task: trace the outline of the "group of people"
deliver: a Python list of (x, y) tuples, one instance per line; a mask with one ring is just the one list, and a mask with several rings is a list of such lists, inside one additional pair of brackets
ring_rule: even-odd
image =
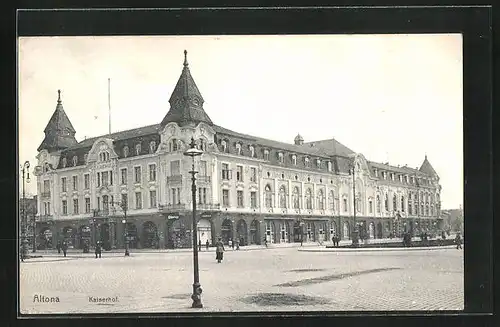
[[(60, 254), (62, 250), (64, 257), (68, 256), (67, 255), (68, 245), (66, 241), (59, 241), (56, 246), (57, 249), (59, 254)], [(97, 258), (101, 258), (102, 250), (102, 243), (103, 242), (99, 241), (96, 243), (95, 250), (95, 257)], [(90, 248), (90, 245), (88, 241), (87, 241), (83, 243), (83, 253), (88, 253)]]

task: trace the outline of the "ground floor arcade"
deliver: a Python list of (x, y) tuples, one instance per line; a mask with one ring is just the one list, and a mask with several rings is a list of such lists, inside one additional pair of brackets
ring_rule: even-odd
[[(261, 214), (244, 214), (215, 211), (213, 212), (200, 212), (197, 216), (197, 240), (203, 244), (213, 245), (220, 236), (224, 244), (237, 240), (241, 246), (252, 244), (304, 242), (321, 242), (330, 241), (335, 236), (345, 240), (350, 239), (352, 228), (356, 223), (361, 239), (369, 239), (399, 237), (405, 232), (410, 232), (414, 237), (424, 232), (435, 235), (440, 229), (442, 224), (441, 220), (410, 218), (399, 219), (387, 218), (357, 217), (355, 222), (353, 217), (330, 217), (312, 216), (308, 217), (294, 216), (273, 216)], [(121, 217), (104, 217), (62, 221), (50, 221), (36, 224), (37, 249), (54, 248), (58, 242), (66, 241), (70, 248), (82, 248), (87, 241), (92, 247), (97, 241), (101, 241), (105, 249), (123, 248), (128, 241), (129, 248), (184, 248), (192, 246), (192, 212), (178, 212), (149, 215), (131, 216), (125, 220)]]

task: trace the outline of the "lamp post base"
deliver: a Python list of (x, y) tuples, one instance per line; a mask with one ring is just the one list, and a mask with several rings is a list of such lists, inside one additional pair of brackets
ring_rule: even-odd
[(193, 293), (191, 297), (193, 301), (192, 306), (192, 308), (203, 308), (203, 305), (201, 301), (201, 295), (202, 291), (201, 286), (199, 283), (195, 283), (194, 285), (193, 283)]
[(358, 247), (359, 245), (359, 232), (357, 231), (353, 231), (351, 235), (352, 245), (352, 247)]

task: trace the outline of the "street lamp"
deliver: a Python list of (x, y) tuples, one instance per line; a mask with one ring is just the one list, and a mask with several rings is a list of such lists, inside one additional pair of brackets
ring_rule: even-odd
[[(25, 182), (30, 183), (29, 171), (30, 165), (29, 161), (25, 161), (24, 165), (22, 167), (23, 193), (22, 221), (21, 228), (21, 236), (22, 244), (21, 255), (21, 259), (23, 262), (25, 257), (26, 259), (28, 255), (27, 242), (28, 244), (27, 237), (27, 230), (26, 232), (27, 224), (26, 206), (25, 189)], [(25, 179), (25, 174), (27, 175)]]
[(358, 232), (358, 228), (356, 220), (356, 202), (355, 173), (355, 163), (353, 158), (353, 162), (350, 165), (349, 174), (352, 175), (353, 189), (353, 221), (352, 242), (352, 246), (356, 248), (359, 244)]
[(195, 174), (197, 173), (195, 170), (195, 157), (200, 155), (204, 152), (197, 148), (193, 137), (190, 144), (190, 148), (184, 152), (184, 155), (188, 156), (192, 158), (192, 170), (188, 172), (192, 175), (192, 186), (193, 220), (192, 238), (193, 240), (193, 260), (194, 274), (193, 293), (191, 297), (193, 301), (192, 308), (202, 308), (201, 296), (202, 290), (199, 281), (198, 255), (197, 238), (196, 206), (196, 179)]
[(124, 255), (126, 256), (130, 256), (129, 247), (128, 229), (127, 222), (127, 213), (128, 207), (126, 198), (122, 198), (122, 202), (111, 202), (112, 207), (114, 210), (115, 205), (119, 206), (122, 210), (124, 214), (124, 219), (122, 219), (122, 223), (124, 224), (124, 229), (125, 247), (125, 251)]

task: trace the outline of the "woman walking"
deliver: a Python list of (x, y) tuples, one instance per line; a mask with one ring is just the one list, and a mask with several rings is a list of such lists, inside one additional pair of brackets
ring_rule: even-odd
[(224, 246), (222, 242), (221, 238), (219, 238), (215, 245), (216, 247), (216, 259), (219, 264), (223, 259)]

